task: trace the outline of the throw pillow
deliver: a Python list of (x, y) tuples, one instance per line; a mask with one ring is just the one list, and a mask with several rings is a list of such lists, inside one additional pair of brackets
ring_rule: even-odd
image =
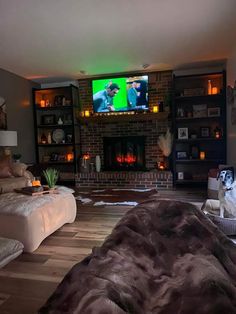
[(21, 177), (24, 176), (25, 172), (27, 168), (27, 165), (23, 163), (15, 162), (11, 164), (11, 168), (13, 176), (17, 177)]
[(11, 169), (10, 158), (9, 156), (2, 156), (0, 159), (0, 178), (5, 178), (12, 177), (12, 173)]

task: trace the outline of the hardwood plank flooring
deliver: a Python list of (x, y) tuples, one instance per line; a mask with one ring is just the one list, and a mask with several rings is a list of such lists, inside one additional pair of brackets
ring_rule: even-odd
[[(119, 220), (131, 207), (129, 206), (106, 206), (96, 207), (88, 205), (77, 204), (78, 214), (75, 222), (71, 224), (67, 224), (47, 238), (43, 242), (37, 250), (30, 254), (26, 252), (0, 270), (0, 314), (31, 314), (36, 312), (52, 293), (63, 278), (73, 265), (80, 261), (91, 252), (92, 248), (96, 246), (100, 246), (105, 239)], [(176, 199), (186, 201), (193, 202), (200, 206), (207, 196), (204, 191), (196, 189), (187, 191), (182, 189), (177, 191), (160, 191), (157, 197)]]

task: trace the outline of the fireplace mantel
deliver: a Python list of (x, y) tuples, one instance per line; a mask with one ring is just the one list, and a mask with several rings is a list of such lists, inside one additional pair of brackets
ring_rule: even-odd
[(109, 123), (113, 122), (138, 121), (144, 121), (151, 120), (149, 121), (162, 120), (168, 120), (169, 113), (167, 112), (161, 112), (157, 113), (137, 113), (133, 114), (125, 113), (109, 113), (96, 115), (88, 117), (78, 117), (80, 125), (81, 124), (96, 123)]

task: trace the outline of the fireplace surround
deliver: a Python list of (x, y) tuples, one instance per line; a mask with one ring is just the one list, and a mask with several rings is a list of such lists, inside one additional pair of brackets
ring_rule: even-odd
[[(103, 119), (93, 118), (85, 123), (81, 124), (81, 140), (83, 144), (83, 150), (90, 154), (92, 162), (96, 155), (101, 156), (102, 165), (101, 172), (78, 173), (76, 179), (76, 186), (82, 188), (105, 188), (109, 187), (132, 188), (150, 188), (167, 189), (172, 188), (172, 173), (169, 171), (158, 171), (156, 165), (158, 159), (162, 158), (162, 153), (157, 144), (159, 135), (165, 133), (169, 125), (168, 118), (163, 119), (159, 116), (154, 114), (149, 116), (147, 113), (146, 115), (131, 116), (129, 120), (124, 120), (120, 117), (116, 119)], [(134, 165), (137, 158), (136, 153), (137, 149), (139, 158), (142, 162)], [(115, 148), (116, 146), (124, 148), (119, 155)], [(115, 156), (120, 160), (121, 166), (117, 168), (118, 161), (114, 163)], [(107, 161), (109, 158), (114, 162), (109, 164)], [(142, 145), (136, 146), (137, 143)], [(129, 143), (131, 138), (131, 145)]]

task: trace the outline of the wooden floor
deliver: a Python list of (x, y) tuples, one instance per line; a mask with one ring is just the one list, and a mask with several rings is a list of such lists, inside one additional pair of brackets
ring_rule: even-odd
[[(127, 210), (132, 207), (125, 206), (106, 206), (96, 207), (78, 204), (78, 214), (75, 222), (64, 226), (45, 240), (36, 251), (30, 254), (25, 253), (23, 254), (0, 270), (0, 313), (4, 314), (8, 313), (21, 314), (35, 313), (53, 292), (58, 284), (73, 265), (83, 259), (91, 250), (95, 246), (100, 246), (106, 237), (110, 233), (114, 226)], [(161, 191), (157, 197), (174, 198), (185, 201), (195, 202), (200, 206), (206, 197), (205, 192), (198, 190), (181, 190), (175, 191)]]

